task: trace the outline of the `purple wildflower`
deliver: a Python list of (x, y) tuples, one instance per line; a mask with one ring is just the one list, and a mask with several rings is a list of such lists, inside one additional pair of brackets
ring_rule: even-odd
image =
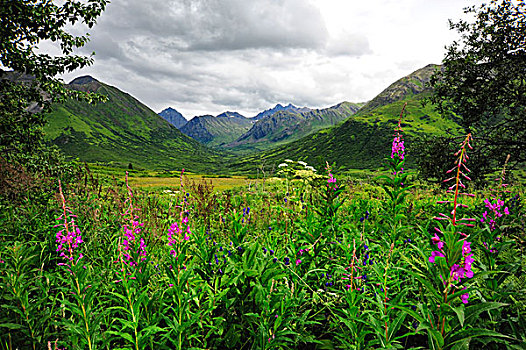
[(406, 105), (405, 103), (402, 109), (397, 127), (395, 128), (395, 132), (396, 132), (393, 138), (391, 158), (394, 160), (395, 156), (401, 160), (404, 160), (405, 154), (405, 149), (403, 137), (402, 132), (401, 121)]
[(123, 225), (124, 234), (121, 245), (121, 260), (123, 256), (125, 261), (130, 266), (138, 266), (139, 262), (146, 260), (147, 255), (145, 242), (143, 238), (139, 238), (144, 224), (138, 221), (138, 216), (134, 215), (134, 213), (137, 209), (133, 207), (133, 194), (128, 183), (128, 172), (126, 172), (126, 185), (128, 192), (128, 197), (126, 200), (128, 206), (122, 215), (125, 217), (129, 216), (130, 218), (127, 224)]
[(131, 266), (138, 266), (138, 263), (132, 255), (134, 253), (139, 255), (141, 261), (146, 260), (147, 253), (146, 252), (146, 246), (143, 238), (137, 239), (142, 230), (144, 223), (141, 223), (135, 220), (130, 220), (131, 226), (125, 225), (123, 226), (124, 232), (124, 237), (122, 245), (124, 252), (123, 256), (127, 263)]
[(460, 264), (455, 264), (451, 267), (451, 271), (450, 273), (453, 281), (459, 281), (464, 278), (472, 278), (474, 274), (471, 268), (474, 261), (473, 254), (469, 254), (471, 253), (471, 242), (464, 241), (462, 249), (462, 259), (460, 260)]
[(443, 249), (444, 243), (444, 241), (443, 243), (435, 232), (435, 236), (431, 238), (433, 243), (436, 244), (437, 244), (437, 248), (441, 250)]
[(486, 210), (482, 215), (481, 223), (488, 222), (491, 231), (494, 231), (496, 227), (495, 219), (502, 217), (504, 215), (509, 215), (509, 207), (504, 207), (505, 203), (501, 200), (497, 198), (496, 200), (492, 201), (488, 199), (484, 199), (485, 206), (490, 211)]
[(438, 257), (445, 257), (445, 256), (442, 252), (438, 251), (433, 251), (431, 254), (430, 258), (429, 256), (429, 262), (434, 263), (435, 263), (435, 258)]
[(401, 136), (402, 135), (398, 135), (394, 137), (392, 145), (392, 151), (391, 158), (393, 158), (396, 156), (401, 160), (403, 160), (405, 155), (405, 149), (404, 142)]
[[(461, 297), (460, 297), (463, 303), (466, 304), (468, 303), (469, 293), (464, 293), (466, 294), (461, 295)], [(463, 288), (464, 290), (467, 288)]]
[(326, 161), (326, 168), (329, 177), (327, 181), (327, 187), (330, 189), (335, 190), (339, 187), (336, 184), (336, 180), (333, 175), (331, 171), (330, 165)]

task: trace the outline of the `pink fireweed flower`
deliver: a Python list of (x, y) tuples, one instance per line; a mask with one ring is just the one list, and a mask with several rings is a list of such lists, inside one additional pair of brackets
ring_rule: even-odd
[(141, 227), (143, 227), (145, 223), (141, 223), (135, 220), (130, 220), (131, 226), (125, 225), (123, 226), (124, 232), (124, 238), (122, 242), (123, 256), (125, 261), (131, 266), (138, 266), (138, 263), (131, 254), (134, 253), (139, 254), (140, 261), (145, 261), (147, 255), (145, 242), (143, 238), (137, 239), (141, 231)]
[(59, 252), (59, 255), (70, 262), (77, 263), (83, 257), (82, 253), (78, 255), (77, 259), (75, 259), (75, 250), (79, 244), (83, 242), (80, 230), (73, 219), (76, 217), (71, 211), (69, 207), (67, 207), (60, 180), (59, 181), (59, 194), (62, 206), (62, 215), (57, 218), (57, 221), (63, 221), (62, 224), (56, 225), (54, 226), (57, 227), (62, 226), (63, 228), (56, 233), (57, 252)]
[(457, 264), (454, 264), (451, 268), (451, 275), (454, 281), (461, 280), (459, 279), (464, 278), (465, 273), (464, 269)]
[[(145, 223), (138, 222), (138, 217), (133, 214), (137, 209), (133, 207), (133, 194), (128, 184), (128, 172), (126, 172), (125, 180), (128, 193), (128, 198), (126, 199), (127, 207), (122, 217), (129, 217), (128, 223), (123, 225), (123, 234), (122, 241), (120, 245), (121, 253), (121, 260), (130, 266), (138, 266), (139, 262), (147, 260), (147, 255), (145, 242), (143, 238), (139, 238)], [(133, 257), (138, 254), (137, 258)]]
[(177, 223), (173, 223), (168, 230), (168, 238), (169, 242), (168, 243), (169, 246), (173, 246), (176, 242), (176, 241), (175, 237), (179, 235), (180, 235), (181, 232), (179, 226), (178, 227)]
[(189, 238), (188, 234), (191, 234), (190, 228), (191, 227), (187, 226), (186, 231), (184, 236), (184, 240), (187, 241), (188, 241), (190, 237)]
[(56, 241), (58, 244), (56, 251), (59, 252), (60, 256), (70, 261), (74, 261), (74, 251), (80, 243), (83, 243), (80, 230), (75, 224), (73, 220), (71, 220), (68, 227), (66, 227), (58, 232), (57, 231), (56, 237)]
[(508, 207), (504, 207), (505, 204), (503, 200), (497, 199), (495, 201), (491, 201), (488, 199), (484, 199), (485, 207), (489, 209), (489, 211), (487, 210), (482, 214), (481, 223), (488, 222), (491, 231), (495, 230), (496, 226), (496, 222), (495, 219), (500, 218), (504, 215), (509, 215), (510, 213)]
[(435, 263), (435, 258), (438, 257), (445, 257), (445, 255), (440, 251), (434, 251), (431, 254), (430, 258), (429, 256), (429, 262), (434, 263)]
[(405, 149), (403, 137), (402, 133), (401, 120), (404, 112), (407, 105), (407, 103), (405, 103), (402, 109), (397, 127), (395, 129), (395, 134), (393, 138), (391, 153), (391, 158), (394, 159), (396, 155), (400, 160), (404, 160), (405, 153)]
[(451, 268), (451, 271), (450, 271), (453, 281), (459, 281), (464, 278), (472, 278), (474, 274), (471, 268), (474, 261), (473, 254), (469, 254), (471, 253), (471, 242), (464, 241), (462, 249), (462, 257), (458, 264), (454, 264)]
[(444, 244), (440, 239), (436, 233), (435, 233), (434, 237), (431, 238), (432, 242), (437, 245), (437, 248), (441, 250), (443, 249)]
[[(462, 241), (462, 246), (460, 251), (457, 250), (458, 244), (454, 244), (451, 246), (445, 246), (436, 233), (432, 238), (432, 242), (437, 245), (439, 250), (432, 252), (428, 262), (436, 263), (436, 257), (446, 257), (445, 263), (449, 268), (449, 276), (440, 276), (446, 288), (443, 292), (446, 297), (451, 287), (456, 288), (455, 283), (462, 283), (463, 279), (473, 277), (472, 265), (474, 261), (471, 246), (471, 242), (466, 241), (467, 235), (459, 230), (461, 226), (468, 227), (474, 227), (475, 218), (458, 218), (458, 208), (469, 208), (466, 204), (460, 203), (460, 196), (474, 197), (474, 195), (464, 190), (466, 186), (461, 180), (471, 181), (471, 178), (467, 175), (470, 171), (464, 164), (469, 158), (467, 154), (468, 149), (472, 149), (470, 142), (472, 138), (471, 134), (468, 134), (463, 141), (459, 150), (455, 154), (456, 159), (454, 167), (447, 171), (448, 177), (444, 182), (451, 184), (446, 192), (454, 194), (452, 200), (443, 200), (438, 203), (446, 205), (450, 211), (448, 215), (441, 213), (433, 219), (439, 220), (443, 220), (447, 219), (453, 225), (453, 231), (451, 234), (458, 235), (459, 244)], [(435, 227), (435, 231), (446, 235), (448, 243), (452, 237), (448, 236), (450, 232), (442, 233)], [(467, 303), (468, 297), (467, 293), (461, 296), (463, 303)]]
[[(464, 293), (466, 294), (461, 295), (461, 299), (464, 304), (467, 304), (468, 302), (469, 297), (469, 293)], [(464, 289), (466, 289), (465, 287)]]
[(331, 171), (330, 165), (326, 161), (326, 168), (329, 177), (327, 181), (327, 187), (330, 189), (335, 190), (339, 187), (336, 184), (336, 177), (335, 179)]
[(471, 246), (470, 248), (471, 242), (464, 241), (462, 250), (463, 256), (466, 256), (471, 253)]
[(404, 142), (401, 138), (401, 136), (395, 136), (393, 140), (391, 158), (394, 158), (395, 156), (399, 157), (399, 159), (403, 160), (405, 155), (405, 149)]
[[(174, 248), (181, 239), (181, 235), (183, 235), (182, 239), (187, 242), (190, 238), (191, 232), (190, 227), (188, 224), (189, 220), (186, 216), (181, 219), (182, 223), (180, 227), (177, 222), (173, 223), (168, 230), (168, 241), (167, 245)], [(177, 253), (174, 249), (170, 249), (170, 254), (175, 257)], [(185, 223), (187, 228), (184, 230), (184, 235), (182, 228)]]

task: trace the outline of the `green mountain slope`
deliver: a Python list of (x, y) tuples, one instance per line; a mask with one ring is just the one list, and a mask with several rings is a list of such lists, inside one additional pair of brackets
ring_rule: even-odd
[(180, 130), (186, 135), (208, 146), (213, 147), (222, 146), (231, 142), (232, 142), (251, 128), (254, 122), (254, 121), (235, 112), (225, 112), (215, 117), (211, 115), (208, 115), (195, 117), (186, 123)]
[(335, 106), (324, 109), (308, 110), (304, 112), (290, 111), (279, 111), (271, 115), (267, 115), (255, 123), (250, 130), (234, 142), (227, 146), (235, 150), (244, 150), (255, 151), (268, 149), (294, 141), (320, 130), (337, 124), (348, 118), (359, 110), (362, 104), (344, 102)]
[(68, 100), (61, 104), (54, 105), (52, 112), (48, 114), (48, 123), (45, 128), (46, 138), (61, 148), (66, 155), (88, 162), (111, 162), (121, 165), (133, 164), (149, 168), (177, 169), (184, 168), (195, 171), (205, 170), (211, 172), (219, 169), (223, 157), (192, 139), (186, 136), (146, 106), (128, 94), (89, 77), (82, 77), (72, 81), (68, 88), (95, 92), (107, 96), (108, 102), (92, 105), (74, 100)]
[[(432, 135), (441, 135), (447, 132), (458, 133), (460, 128), (454, 121), (442, 118), (430, 105), (422, 106), (422, 100), (431, 92), (424, 87), (435, 67), (429, 66), (417, 71), (393, 84), (346, 121), (336, 127), (325, 129), (278, 148), (267, 151), (257, 155), (245, 157), (236, 161), (231, 166), (242, 171), (254, 171), (260, 164), (277, 165), (285, 159), (302, 160), (320, 169), (324, 166), (325, 162), (334, 163), (341, 169), (354, 169), (377, 168), (385, 164), (385, 158), (390, 155), (393, 131), (397, 125), (400, 112), (404, 104), (407, 103), (406, 112), (402, 120), (406, 144), (409, 148), (417, 136), (425, 134)], [(417, 89), (411, 82), (420, 81), (422, 86)], [(410, 154), (407, 163), (411, 163)]]

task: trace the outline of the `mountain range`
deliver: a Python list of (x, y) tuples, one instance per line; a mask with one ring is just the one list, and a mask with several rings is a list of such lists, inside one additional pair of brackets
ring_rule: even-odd
[[(344, 102), (335, 106), (323, 109), (312, 109), (305, 107), (297, 107), (291, 104), (285, 106), (278, 104), (274, 107), (264, 111), (251, 118), (247, 118), (237, 112), (225, 112), (217, 116), (207, 115), (194, 117), (179, 128), (184, 134), (208, 146), (218, 148), (239, 154), (244, 154), (264, 150), (293, 141), (327, 127), (333, 126), (346, 119), (357, 111), (363, 104)], [(174, 116), (184, 118), (178, 112), (171, 108), (163, 111), (160, 115), (177, 127), (173, 120)]]
[(248, 118), (236, 112), (229, 112), (227, 111), (217, 116), (207, 115), (194, 117), (181, 128), (181, 132), (190, 137), (208, 146), (222, 146), (233, 141), (242, 134), (249, 130), (255, 121)]
[(234, 149), (263, 150), (278, 146), (301, 138), (322, 129), (338, 124), (358, 111), (361, 105), (356, 103), (343, 102), (332, 107), (321, 109), (310, 109), (306, 108), (293, 110), (282, 110), (266, 115), (256, 122), (249, 131), (242, 135), (234, 142), (228, 145), (226, 145)]
[(284, 106), (280, 104), (278, 104), (274, 107), (259, 113), (254, 117), (252, 118), (255, 120), (259, 120), (265, 117), (270, 116), (277, 112), (281, 111), (298, 112), (305, 112), (309, 110), (309, 108), (305, 107), (301, 108), (293, 105), (289, 103), (288, 105)]
[(319, 168), (327, 161), (342, 169), (357, 168), (378, 168), (389, 151), (393, 132), (403, 105), (407, 103), (406, 112), (403, 118), (404, 136), (409, 143), (420, 135), (440, 135), (446, 132), (456, 133), (460, 127), (452, 120), (443, 118), (429, 105), (423, 105), (421, 101), (432, 92), (425, 86), (431, 75), (441, 66), (429, 65), (393, 83), (367, 104), (343, 102), (331, 107), (322, 109), (299, 108), (291, 104), (284, 106), (280, 104), (249, 119), (236, 112), (225, 112), (217, 116), (208, 115), (195, 117), (182, 125), (183, 116), (172, 108), (165, 109), (160, 116), (128, 94), (88, 76), (75, 79), (66, 87), (100, 93), (108, 97), (108, 102), (94, 105), (72, 100), (54, 105), (53, 110), (48, 116), (49, 122), (45, 129), (49, 141), (58, 145), (67, 155), (91, 162), (112, 162), (125, 165), (131, 162), (149, 168), (175, 169), (185, 167), (195, 171), (216, 172), (253, 172), (263, 164), (275, 166), (285, 159), (302, 160)]
[[(402, 121), (403, 133), (407, 145), (412, 143), (420, 135), (442, 135), (447, 132), (454, 134), (461, 132), (459, 126), (452, 120), (441, 117), (430, 104), (423, 105), (423, 101), (432, 92), (426, 85), (432, 74), (441, 66), (429, 65), (399, 80), (388, 87), (344, 122), (334, 127), (325, 129), (282, 146), (261, 153), (245, 156), (230, 166), (240, 172), (246, 172), (264, 165), (273, 167), (287, 159), (304, 161), (318, 169), (322, 169), (327, 161), (342, 170), (349, 169), (376, 169), (385, 164), (384, 158), (389, 154), (394, 130), (398, 123), (399, 116), (405, 103), (407, 103)], [(408, 164), (412, 162), (408, 156)]]

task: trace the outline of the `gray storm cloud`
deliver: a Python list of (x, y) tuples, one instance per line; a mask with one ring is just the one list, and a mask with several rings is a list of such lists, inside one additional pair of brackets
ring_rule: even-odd
[[(96, 52), (95, 65), (65, 76), (66, 81), (81, 74), (90, 74), (133, 95), (157, 111), (171, 105), (190, 118), (193, 114), (217, 114), (225, 110), (237, 110), (248, 115), (270, 107), (277, 103), (291, 103), (310, 106), (326, 106), (338, 103), (344, 99), (360, 101), (365, 98), (364, 84), (376, 84), (365, 79), (371, 68), (393, 70), (389, 63), (380, 63), (375, 47), (370, 42), (369, 33), (352, 16), (361, 14), (340, 12), (349, 19), (345, 27), (337, 26), (321, 10), (326, 7), (313, 0), (116, 0), (111, 2), (90, 33), (91, 40), (81, 52), (87, 53)], [(387, 80), (399, 77), (398, 73), (392, 73)], [(75, 28), (80, 34), (87, 29)], [(383, 87), (383, 82), (376, 89)]]
[[(156, 43), (159, 50), (196, 51), (222, 51), (267, 48), (301, 48), (316, 49), (324, 46), (328, 39), (328, 34), (322, 17), (318, 9), (305, 0), (197, 0), (167, 0), (119, 0), (111, 3), (96, 28), (90, 47), (97, 49), (99, 45), (104, 49), (107, 37), (97, 34), (101, 32), (110, 33), (112, 40), (120, 46), (125, 42), (141, 46), (145, 38), (149, 40), (151, 45)], [(106, 50), (101, 50), (100, 58), (105, 58)]]

